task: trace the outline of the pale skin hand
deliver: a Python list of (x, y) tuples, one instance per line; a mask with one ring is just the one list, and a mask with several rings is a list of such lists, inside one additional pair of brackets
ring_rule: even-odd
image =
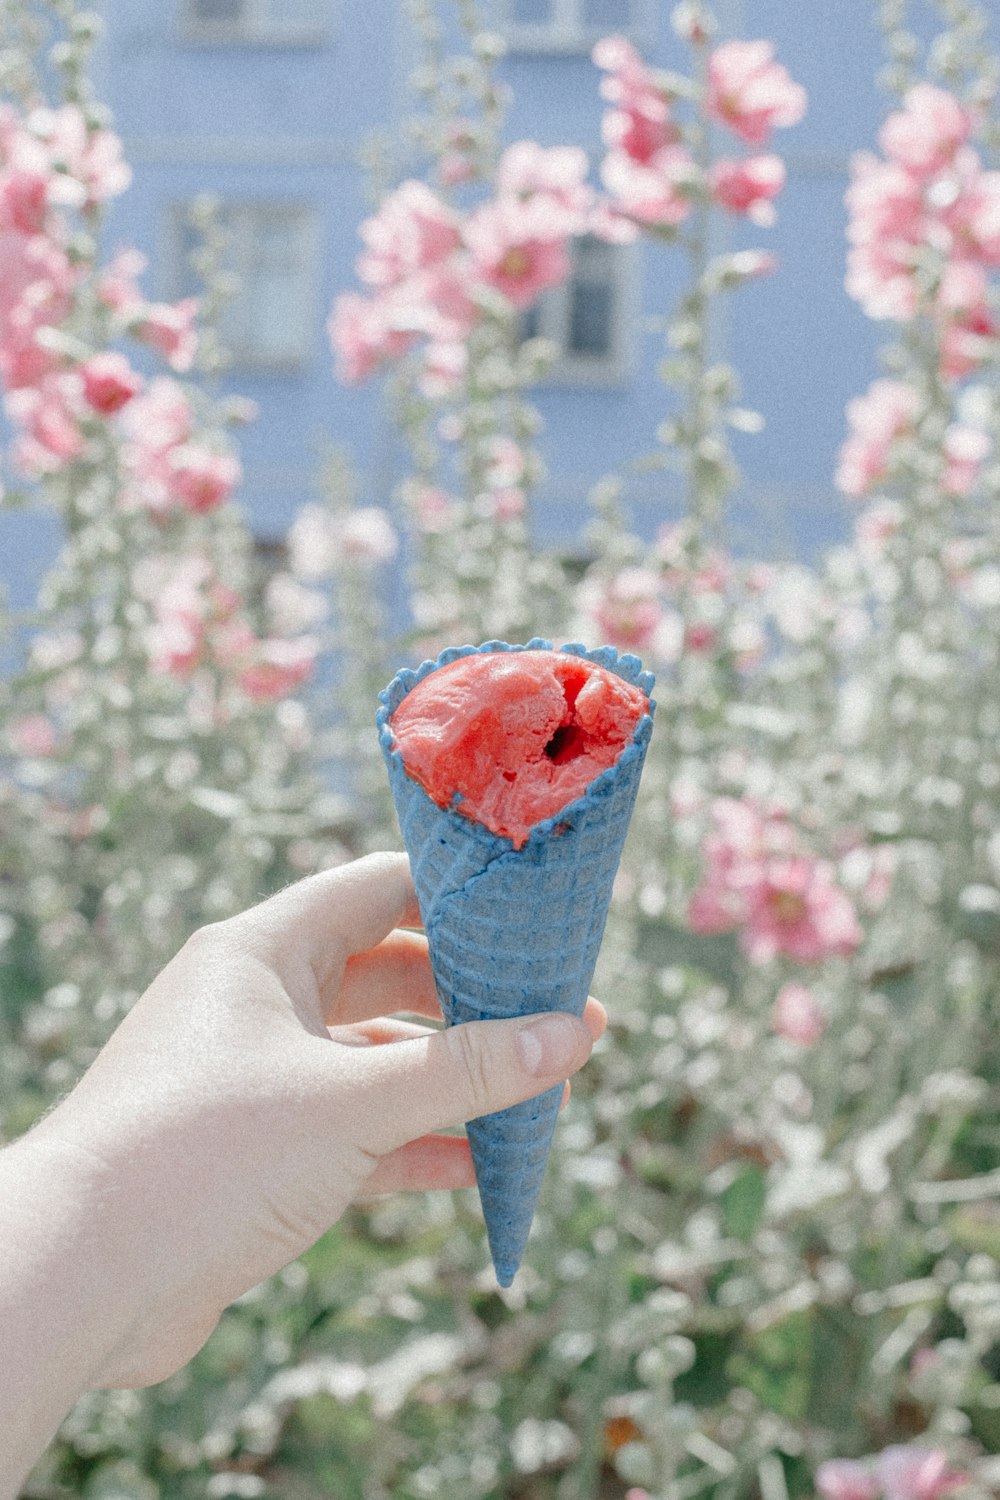
[(466, 1140), (432, 1133), (534, 1096), (581, 1068), (607, 1021), (599, 1003), (589, 999), (583, 1020), (562, 1016), (472, 1023), (445, 1031), (392, 1018), (398, 1011), (441, 1019), (422, 935), (398, 929), (420, 923), (405, 856), (379, 854), (303, 881), (240, 916), (198, 932), (153, 982), (69, 1097), (22, 1140), (0, 1153), (0, 1500), (10, 1497), (79, 1395), (89, 1388), (150, 1385), (167, 1377), (197, 1353), (228, 1304), (302, 1253), (358, 1198), (383, 1191), (467, 1187), (474, 1181)]

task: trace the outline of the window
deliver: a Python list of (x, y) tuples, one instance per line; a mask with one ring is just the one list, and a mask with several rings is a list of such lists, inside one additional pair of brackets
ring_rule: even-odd
[(590, 236), (582, 236), (573, 243), (571, 276), (564, 285), (545, 293), (522, 319), (522, 337), (542, 337), (553, 341), (559, 352), (550, 377), (554, 382), (608, 384), (620, 382), (625, 376), (628, 348), (630, 250)]
[(513, 51), (586, 51), (602, 36), (612, 33), (623, 33), (644, 38), (648, 29), (648, 0), (503, 0), (503, 30)]
[[(275, 372), (299, 370), (311, 353), (316, 323), (317, 279), (317, 229), (314, 211), (306, 204), (275, 200), (222, 203), (217, 216), (227, 237), (223, 256), (224, 268), (235, 275), (239, 284), (235, 295), (224, 304), (219, 335), (236, 368)], [(173, 296), (197, 295), (202, 290), (191, 264), (191, 254), (201, 241), (189, 221), (187, 205), (177, 205), (174, 210)]]
[(331, 0), (185, 0), (185, 28), (190, 40), (200, 43), (233, 43), (303, 45), (321, 45), (329, 31)]

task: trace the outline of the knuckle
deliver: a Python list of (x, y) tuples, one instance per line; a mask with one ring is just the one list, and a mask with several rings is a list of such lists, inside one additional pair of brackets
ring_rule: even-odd
[(447, 1034), (456, 1053), (462, 1076), (467, 1103), (471, 1111), (469, 1119), (491, 1111), (491, 1085), (487, 1054), (481, 1031), (474, 1024), (459, 1024), (450, 1028)]

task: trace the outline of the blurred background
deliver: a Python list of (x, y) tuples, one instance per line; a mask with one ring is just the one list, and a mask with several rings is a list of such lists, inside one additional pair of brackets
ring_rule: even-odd
[[(229, 237), (226, 259), (240, 285), (223, 318), (222, 336), (233, 359), (224, 386), (259, 403), (259, 417), (241, 436), (244, 505), (258, 537), (282, 537), (295, 511), (313, 493), (321, 448), (333, 441), (349, 454), (360, 478), (361, 503), (387, 503), (407, 468), (403, 449), (391, 429), (382, 382), (345, 389), (336, 379), (324, 325), (335, 295), (353, 285), (358, 225), (383, 189), (407, 174), (406, 135), (416, 43), (404, 6), (385, 0), (104, 0), (95, 74), (98, 95), (110, 105), (135, 179), (110, 209), (106, 245), (137, 245), (149, 259), (149, 294), (168, 301), (201, 290), (191, 266), (190, 202), (213, 193)], [(744, 402), (765, 418), (762, 431), (733, 439), (744, 479), (731, 510), (733, 545), (760, 556), (812, 558), (847, 530), (846, 508), (832, 481), (845, 403), (870, 380), (880, 330), (844, 295), (844, 197), (852, 151), (872, 147), (884, 106), (873, 76), (878, 37), (869, 0), (817, 6), (790, 0), (725, 0), (719, 9), (723, 34), (770, 36), (783, 63), (809, 93), (807, 118), (781, 141), (789, 176), (775, 227), (763, 230), (716, 214), (717, 250), (757, 244), (778, 254), (782, 272), (717, 305), (713, 355), (741, 370)], [(655, 369), (662, 354), (662, 321), (677, 298), (684, 265), (649, 240), (617, 247), (589, 239), (577, 243), (574, 277), (533, 310), (531, 329), (555, 341), (561, 354), (536, 399), (545, 424), (540, 447), (549, 474), (532, 501), (536, 540), (566, 544), (579, 531), (590, 485), (650, 445), (664, 404)], [(500, 76), (513, 92), (506, 138), (583, 145), (599, 163), (602, 103), (590, 51), (598, 36), (621, 31), (656, 65), (681, 67), (683, 48), (669, 25), (669, 8), (647, 0), (487, 0), (479, 12), (508, 45)], [(56, 543), (50, 518), (22, 512), (0, 518), (7, 540), (1, 565), (15, 605), (28, 603)], [(625, 491), (641, 533), (670, 514), (674, 477), (632, 474)]]

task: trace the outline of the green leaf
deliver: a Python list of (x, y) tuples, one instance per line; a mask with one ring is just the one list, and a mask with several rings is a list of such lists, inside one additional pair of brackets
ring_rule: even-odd
[(738, 1175), (721, 1196), (725, 1236), (745, 1241), (751, 1240), (762, 1218), (766, 1194), (766, 1173), (760, 1166), (751, 1165)]

